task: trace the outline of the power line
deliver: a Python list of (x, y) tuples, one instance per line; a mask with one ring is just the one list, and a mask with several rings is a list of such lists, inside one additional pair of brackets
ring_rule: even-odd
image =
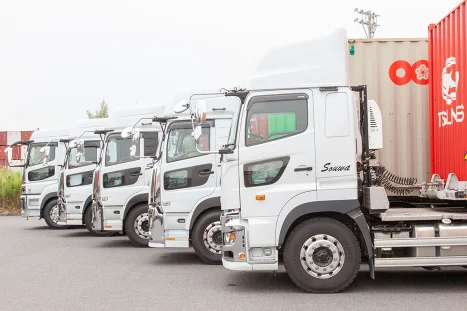
[(374, 38), (374, 35), (378, 26), (380, 26), (377, 21), (379, 16), (375, 12), (359, 10), (358, 8), (355, 8), (354, 12), (356, 12), (361, 15), (361, 19), (355, 18), (354, 22), (361, 24), (364, 30), (367, 37), (368, 38)]

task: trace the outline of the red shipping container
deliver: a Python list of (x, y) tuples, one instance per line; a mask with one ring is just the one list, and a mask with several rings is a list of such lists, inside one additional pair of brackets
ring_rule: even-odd
[(13, 146), (12, 149), (12, 160), (20, 160), (22, 159), (21, 154), (21, 146)]
[(21, 139), (22, 141), (26, 141), (30, 140), (30, 139), (32, 135), (33, 131), (22, 131), (21, 134)]
[(466, 1), (464, 1), (438, 23), (429, 26), (429, 51), (430, 77), (429, 87), (430, 109), (430, 166), (431, 174), (439, 174), (441, 178), (446, 179), (449, 173), (455, 173), (460, 180), (467, 180), (467, 122), (465, 114), (467, 107), (467, 21)]
[(0, 131), (0, 146), (6, 146), (7, 144), (7, 132), (5, 131)]
[(0, 146), (0, 160), (5, 160), (6, 158), (6, 153), (4, 152), (7, 147), (8, 146)]

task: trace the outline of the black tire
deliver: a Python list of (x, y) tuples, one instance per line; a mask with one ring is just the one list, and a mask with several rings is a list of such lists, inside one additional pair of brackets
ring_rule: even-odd
[(47, 203), (44, 209), (43, 213), (44, 219), (49, 228), (54, 229), (65, 229), (69, 227), (65, 225), (58, 225), (54, 220), (52, 217), (51, 213), (52, 213), (54, 209), (58, 209), (57, 200), (58, 199), (53, 199)]
[[(344, 224), (336, 220), (329, 218), (315, 218), (307, 220), (295, 227), (288, 237), (284, 249), (283, 255), (285, 268), (290, 278), (295, 284), (306, 292), (315, 293), (335, 293), (343, 290), (352, 283), (359, 271), (361, 259), (361, 252), (359, 244), (353, 232)], [(304, 244), (311, 238), (322, 236), (326, 240), (328, 235), (338, 240), (339, 247), (343, 249), (345, 258), (342, 265), (336, 265), (342, 268), (329, 278), (315, 277), (309, 274), (302, 265), (310, 255), (302, 257), (300, 253), (302, 249), (307, 250)], [(316, 249), (312, 255), (316, 254)], [(331, 274), (322, 273), (326, 275)]]
[(84, 222), (87, 229), (92, 235), (99, 237), (107, 237), (112, 236), (116, 233), (115, 232), (103, 231), (97, 231), (93, 230), (92, 225), (92, 208), (90, 205), (86, 210), (84, 214)]
[[(145, 234), (149, 234), (149, 227), (148, 208), (148, 204), (140, 204), (131, 210), (126, 217), (125, 222), (125, 231), (127, 236), (133, 244), (139, 247), (148, 247), (149, 239), (149, 235), (146, 236)], [(141, 217), (141, 223), (137, 219)]]
[[(203, 215), (202, 217), (198, 218), (196, 222), (193, 227), (191, 234), (192, 245), (198, 257), (208, 264), (217, 265), (222, 263), (222, 254), (220, 250), (215, 253), (209, 250), (205, 243), (204, 233), (205, 233), (210, 225), (218, 221), (220, 226), (220, 220), (221, 210), (212, 210)], [(217, 236), (217, 232), (215, 239), (220, 238), (220, 246), (222, 246), (222, 233), (220, 232), (220, 237)], [(211, 248), (213, 251), (215, 249)]]

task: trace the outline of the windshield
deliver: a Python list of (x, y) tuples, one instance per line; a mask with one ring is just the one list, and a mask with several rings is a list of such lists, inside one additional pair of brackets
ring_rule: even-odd
[[(29, 167), (38, 165), (42, 163), (44, 163), (43, 162), (45, 158), (45, 152), (40, 152), (40, 149), (45, 146), (46, 146), (46, 143), (41, 144), (31, 145), (28, 156), (28, 165)], [(55, 158), (55, 146), (53, 145), (49, 145), (49, 153), (48, 162), (53, 161)]]
[(77, 148), (73, 148), (69, 149), (67, 157), (68, 164), (66, 167), (69, 169), (73, 169), (79, 167), (87, 166), (97, 162), (100, 148), (99, 147), (99, 142), (85, 142), (84, 150), (81, 156), (79, 164), (77, 161), (76, 156), (77, 152)]
[(234, 111), (234, 115), (233, 115), (227, 143), (227, 146), (234, 150), (236, 143), (237, 129), (239, 121), (239, 117), (241, 105), (242, 104), (238, 103), (237, 104)]

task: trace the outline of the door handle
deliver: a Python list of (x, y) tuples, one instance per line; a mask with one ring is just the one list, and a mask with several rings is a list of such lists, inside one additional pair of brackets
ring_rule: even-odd
[(313, 168), (311, 167), (297, 167), (299, 168), (295, 168), (294, 171), (294, 172), (307, 171), (312, 171)]
[(134, 177), (139, 176), (143, 175), (143, 173), (142, 173), (134, 172), (129, 175), (131, 176), (136, 176)]
[(199, 176), (204, 176), (202, 177), (207, 176), (215, 173), (213, 172), (215, 171), (206, 170), (202, 170), (204, 171), (200, 171), (198, 172)]

